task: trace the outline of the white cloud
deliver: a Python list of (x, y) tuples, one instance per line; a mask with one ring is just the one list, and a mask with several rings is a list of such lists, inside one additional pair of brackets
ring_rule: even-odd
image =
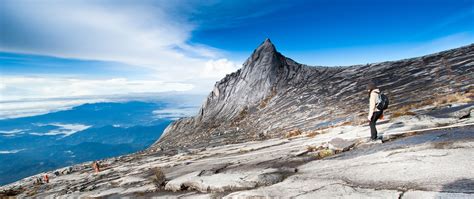
[(196, 114), (197, 114), (198, 108), (199, 107), (179, 107), (177, 108), (170, 108), (155, 110), (152, 113), (158, 118), (162, 118), (179, 119), (179, 118), (192, 116)]
[(147, 93), (153, 93), (173, 91), (188, 91), (194, 88), (193, 84), (183, 83), (174, 83), (155, 80), (131, 80), (124, 78), (102, 79), (80, 79), (76, 78), (44, 77), (1, 76), (0, 81), (0, 119), (30, 116), (47, 113), (53, 111), (65, 110), (78, 105), (86, 103), (92, 103), (110, 101), (118, 101), (113, 96), (122, 96), (125, 100), (125, 96), (137, 96)]
[(178, 91), (187, 91), (193, 88), (193, 84), (179, 83), (172, 83), (155, 80), (131, 80), (124, 78), (102, 79), (104, 80), (96, 79), (59, 78), (50, 77), (48, 78), (42, 77), (1, 76), (1, 79), (3, 86), (0, 87), (0, 94), (1, 92), (0, 101), (16, 100), (20, 99), (37, 98), (47, 98), (76, 97), (92, 95), (103, 95), (126, 94), (155, 92)]
[(16, 150), (9, 150), (5, 151), (5, 150), (0, 151), (0, 154), (8, 154), (17, 153), (26, 149), (18, 149)]
[(29, 129), (24, 130), (22, 129), (14, 129), (12, 130), (6, 131), (0, 130), (0, 134), (2, 134), (4, 136), (9, 137), (14, 136), (18, 134), (23, 134), (25, 130), (26, 131)]
[(54, 111), (66, 110), (79, 105), (86, 103), (94, 103), (99, 102), (110, 101), (111, 100), (100, 98), (90, 98), (86, 99), (64, 99), (60, 100), (56, 99), (45, 100), (25, 101), (18, 101), (0, 102), (0, 119), (13, 118), (32, 116), (36, 115), (45, 114)]
[(45, 136), (50, 135), (48, 136), (55, 135), (64, 135), (64, 137), (69, 136), (77, 132), (85, 130), (91, 127), (91, 126), (80, 124), (68, 124), (56, 123), (47, 124), (49, 125), (55, 126), (60, 128), (56, 129), (50, 131), (46, 133), (38, 133), (32, 132), (34, 133), (29, 133), (30, 135)]
[[(120, 62), (135, 66), (154, 69), (155, 74), (147, 74), (162, 82), (159, 88), (167, 90), (177, 85), (164, 83), (178, 80), (206, 84), (216, 80), (208, 78), (198, 82), (200, 71), (207, 71), (208, 60), (220, 60), (223, 54), (220, 50), (201, 44), (192, 44), (188, 42), (196, 25), (189, 21), (184, 14), (176, 14), (175, 8), (177, 3), (168, 1), (162, 2), (142, 1), (130, 3), (126, 2), (119, 4), (108, 1), (21, 1), (12, 1), (4, 0), (0, 9), (0, 25), (2, 25), (0, 41), (0, 51), (37, 54), (69, 58)], [(79, 89), (75, 91), (65, 91), (75, 95), (89, 92), (87, 87), (79, 88), (80, 83), (73, 82)], [(54, 88), (44, 88), (42, 93), (57, 92)], [(219, 75), (224, 73), (220, 71), (230, 71), (226, 69), (220, 69)], [(214, 78), (221, 78), (224, 76), (210, 75)], [(19, 87), (23, 89), (27, 87)]]
[[(195, 12), (197, 3), (166, 1), (115, 2), (111, 1), (82, 1), (78, 0), (64, 1), (44, 0), (40, 2), (32, 0), (3, 0), (0, 9), (0, 51), (43, 55), (75, 59), (110, 61), (123, 63), (131, 67), (140, 67), (148, 69), (149, 73), (130, 79), (127, 75), (114, 78), (99, 78), (103, 77), (114, 77), (114, 74), (96, 74), (92, 77), (79, 76), (73, 73), (67, 77), (58, 77), (55, 70), (48, 74), (1, 75), (0, 80), (0, 119), (30, 116), (68, 109), (81, 104), (109, 101), (116, 101), (110, 96), (135, 96), (141, 93), (154, 93), (172, 91), (180, 91), (192, 93), (208, 93), (215, 81), (236, 70), (238, 66), (224, 57), (225, 51), (197, 43), (190, 43), (191, 34), (198, 26), (189, 20), (189, 12)], [(190, 8), (176, 8), (181, 6)]]
[(221, 78), (225, 76), (227, 74), (231, 73), (235, 71), (240, 67), (233, 62), (226, 59), (219, 59), (217, 60), (210, 60), (206, 62), (204, 69), (200, 72), (200, 76), (204, 78)]

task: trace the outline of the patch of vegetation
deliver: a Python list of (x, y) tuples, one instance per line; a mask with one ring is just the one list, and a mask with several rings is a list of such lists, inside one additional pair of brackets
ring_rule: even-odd
[(392, 113), (391, 117), (394, 118), (395, 118), (407, 115), (409, 116), (413, 116), (417, 114), (416, 113), (409, 111), (404, 111), (399, 110), (395, 111), (394, 113)]
[(310, 131), (306, 133), (306, 137), (312, 138), (316, 136), (317, 135), (321, 134), (323, 132), (321, 131)]
[(461, 93), (457, 92), (452, 94), (440, 96), (436, 96), (432, 98), (416, 103), (409, 104), (401, 107), (397, 109), (391, 114), (391, 118), (396, 118), (401, 116), (410, 115), (416, 115), (416, 113), (412, 112), (412, 110), (421, 108), (427, 106), (431, 106), (438, 107), (446, 104), (455, 103), (469, 103), (473, 101), (474, 97), (474, 90), (470, 90), (470, 91), (463, 93)]
[(448, 149), (453, 147), (453, 142), (435, 142), (437, 143), (433, 143), (431, 144), (434, 149)]
[(239, 149), (239, 153), (246, 153), (256, 150), (252, 148), (241, 148), (243, 149)]
[(234, 119), (231, 124), (231, 126), (237, 126), (239, 122), (240, 122), (246, 118), (249, 112), (247, 105), (246, 107), (244, 107)]
[(112, 181), (108, 183), (113, 187), (119, 187), (120, 183), (116, 181)]
[(460, 93), (458, 92), (450, 95), (446, 95), (435, 99), (433, 103), (436, 107), (437, 106), (449, 103), (468, 103), (473, 101), (474, 95), (474, 90), (472, 90), (466, 93)]
[(308, 152), (315, 152), (319, 150), (323, 150), (325, 148), (322, 146), (318, 146), (308, 145), (306, 148)]
[(25, 188), (21, 187), (20, 188), (10, 189), (8, 189), (0, 191), (0, 198), (16, 198), (13, 196), (15, 196), (25, 191)]
[(152, 170), (153, 174), (152, 179), (153, 177), (153, 181), (158, 188), (161, 188), (165, 186), (166, 182), (166, 178), (164, 173), (160, 167), (157, 167)]
[(259, 105), (260, 108), (265, 108), (270, 100), (277, 94), (276, 89), (277, 88), (273, 87), (271, 92), (270, 95), (266, 96), (260, 103), (260, 107)]
[(317, 154), (317, 158), (321, 159), (327, 157), (334, 155), (336, 153), (333, 150), (329, 149), (322, 149), (324, 150), (320, 150)]
[(288, 132), (285, 134), (285, 138), (289, 138), (301, 135), (302, 133), (303, 132), (299, 129), (296, 129), (292, 130)]

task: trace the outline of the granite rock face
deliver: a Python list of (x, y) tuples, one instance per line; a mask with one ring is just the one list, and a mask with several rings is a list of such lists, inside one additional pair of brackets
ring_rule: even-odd
[[(253, 198), (450, 198), (474, 198), (474, 173), (469, 165), (474, 165), (474, 117), (462, 119), (421, 117), (414, 122), (414, 117), (402, 117), (379, 125), (379, 129), (388, 140), (383, 143), (366, 143), (370, 135), (368, 126), (343, 126), (331, 128), (316, 136), (308, 136), (304, 134), (289, 138), (276, 138), (186, 151), (173, 155), (167, 155), (160, 153), (140, 153), (101, 160), (102, 169), (100, 173), (95, 173), (89, 162), (32, 176), (11, 184), (0, 187), (0, 197), (14, 196), (18, 198)], [(36, 183), (36, 178), (40, 178), (45, 174), (50, 176), (50, 183)], [(418, 129), (422, 124), (426, 129)], [(307, 153), (301, 154), (302, 149)], [(68, 169), (67, 173), (60, 172)], [(393, 125), (398, 123), (405, 125)]]
[(332, 67), (310, 66), (300, 64), (280, 54), (268, 38), (261, 44), (245, 62), (242, 68), (217, 82), (196, 116), (178, 120), (168, 127), (163, 135), (150, 149), (174, 150), (178, 148), (194, 148), (244, 142), (251, 140), (280, 137), (290, 130), (300, 129), (305, 131), (347, 122), (356, 122), (365, 120), (368, 107), (366, 87), (369, 81), (375, 81), (384, 93), (388, 95), (391, 101), (390, 108), (386, 115), (391, 115), (390, 111), (396, 110), (405, 105), (424, 101), (451, 94), (468, 92), (473, 89), (474, 81), (474, 45), (467, 46), (421, 57), (396, 61), (344, 67)]
[[(218, 82), (202, 107), (199, 115), (179, 120), (169, 126), (162, 138), (148, 150), (124, 156), (100, 160), (101, 172), (95, 173), (89, 162), (38, 174), (4, 186), (0, 187), (0, 197), (14, 196), (20, 198), (123, 198), (353, 198), (474, 198), (474, 173), (469, 165), (474, 165), (474, 100), (473, 80), (474, 45), (464, 47), (418, 58), (358, 66), (329, 68), (325, 67), (311, 67), (299, 64), (279, 54), (268, 39), (254, 52), (241, 69)], [(377, 142), (369, 141), (370, 131), (366, 121), (357, 124), (358, 119), (366, 117), (367, 102), (366, 83), (375, 78), (392, 101), (386, 117), (376, 125), (382, 139)], [(407, 114), (392, 118), (393, 111), (404, 110), (408, 105)], [(46, 174), (50, 177), (50, 183), (38, 183), (37, 179)], [(345, 124), (323, 129), (318, 128), (339, 123)]]

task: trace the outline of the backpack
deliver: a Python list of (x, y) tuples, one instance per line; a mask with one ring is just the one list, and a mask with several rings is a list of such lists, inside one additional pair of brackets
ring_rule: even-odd
[(379, 93), (376, 104), (376, 108), (380, 110), (383, 110), (387, 109), (389, 104), (389, 100), (387, 96), (382, 92), (380, 93)]

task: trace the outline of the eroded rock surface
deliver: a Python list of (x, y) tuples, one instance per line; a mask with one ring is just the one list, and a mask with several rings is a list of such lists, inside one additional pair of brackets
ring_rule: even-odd
[[(91, 197), (223, 198), (263, 198), (267, 197), (300, 198), (422, 198), (431, 197), (474, 198), (474, 173), (470, 166), (474, 164), (474, 119), (472, 114), (474, 45), (464, 47), (418, 58), (358, 66), (330, 68), (326, 67), (311, 67), (299, 64), (278, 53), (272, 43), (267, 39), (244, 64), (243, 68), (218, 82), (196, 117), (181, 119), (169, 126), (161, 139), (149, 150), (101, 161), (102, 171), (95, 174), (89, 162), (32, 176), (0, 188), (0, 196), (51, 198)], [(368, 124), (355, 122), (359, 118), (364, 118), (367, 104), (365, 86), (373, 77), (378, 80), (383, 90), (388, 91), (392, 103), (386, 117), (377, 124), (381, 137), (380, 142), (368, 142), (370, 134)], [(463, 100), (454, 99), (436, 100), (440, 96), (448, 96), (453, 93), (460, 93)], [(405, 108), (410, 105), (405, 114), (392, 118), (390, 112)], [(36, 183), (45, 173), (51, 178), (49, 183)], [(318, 129), (329, 125), (335, 125), (330, 128)]]
[[(435, 101), (441, 97), (455, 93), (474, 92), (474, 45), (467, 46), (430, 55), (404, 60), (343, 67), (333, 67), (309, 66), (298, 63), (280, 54), (267, 38), (245, 62), (242, 68), (216, 83), (214, 88), (195, 117), (180, 119), (167, 128), (159, 141), (150, 150), (163, 149), (173, 150), (180, 147), (185, 148), (216, 146), (224, 144), (244, 142), (253, 140), (280, 137), (291, 130), (298, 129), (305, 131), (347, 122), (357, 123), (366, 120), (367, 104), (366, 84), (370, 81), (376, 81), (383, 92), (387, 94), (391, 100), (390, 109), (384, 114), (387, 116), (404, 106), (415, 103), (422, 103), (430, 100)], [(449, 117), (454, 115), (459, 118), (466, 115), (465, 111), (456, 113), (441, 113)]]
[(299, 167), (299, 172), (278, 184), (249, 191), (244, 191), (228, 194), (227, 198), (264, 197), (276, 197), (280, 196), (300, 198), (317, 198), (321, 197), (328, 198), (340, 197), (383, 198), (397, 198), (401, 195), (405, 198), (422, 198), (430, 196), (455, 196), (474, 197), (474, 191), (474, 172), (467, 166), (473, 163), (472, 156), (474, 152), (474, 131), (473, 127), (454, 129), (448, 131), (440, 130), (408, 137), (391, 142), (351, 151), (319, 161), (313, 161)]
[[(469, 166), (474, 164), (474, 118), (458, 119), (453, 118), (447, 123), (440, 123), (447, 118), (419, 117), (418, 123), (445, 124), (440, 127), (430, 126), (431, 130), (419, 129), (417, 125), (408, 122), (403, 126), (393, 127), (394, 123), (412, 120), (414, 118), (404, 118), (380, 124), (379, 129), (387, 139), (384, 143), (367, 144), (369, 133), (369, 126), (344, 126), (332, 128), (316, 136), (309, 136), (305, 134), (290, 138), (279, 138), (213, 147), (171, 155), (143, 153), (103, 160), (104, 170), (96, 175), (88, 163), (56, 170), (71, 172), (65, 173), (53, 171), (46, 173), (51, 176), (49, 184), (34, 185), (34, 179), (42, 175), (33, 176), (0, 188), (0, 194), (22, 197), (112, 197), (215, 198), (293, 197), (298, 198), (332, 197), (391, 198), (458, 197), (473, 197), (474, 173)], [(160, 168), (165, 178), (163, 185), (156, 182), (156, 168)], [(325, 150), (334, 150), (331, 154), (321, 157), (319, 153)], [(297, 154), (298, 151), (311, 149), (306, 154)]]

